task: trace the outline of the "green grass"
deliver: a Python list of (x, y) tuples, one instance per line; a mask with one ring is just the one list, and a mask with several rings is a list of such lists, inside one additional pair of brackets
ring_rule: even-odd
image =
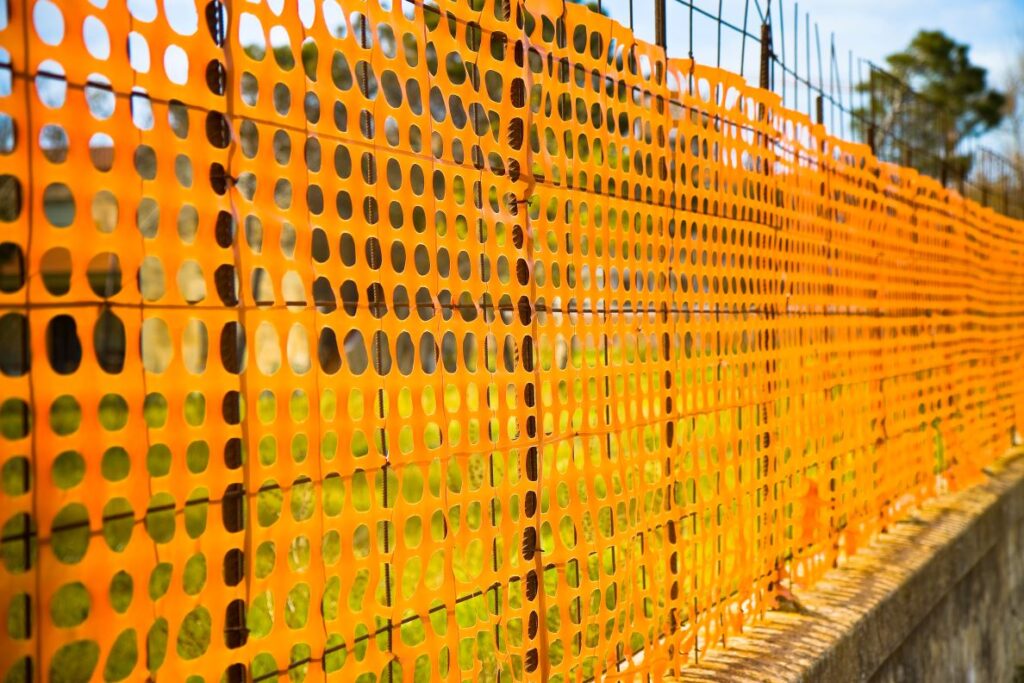
[[(264, 489), (256, 497), (256, 523), (269, 528), (284, 514), (301, 521), (317, 514), (317, 503), (330, 520), (351, 511), (362, 513), (420, 502), (426, 494), (438, 499), (487, 488), (492, 476), (498, 484), (519, 469), (499, 457), (472, 456), (421, 465), (356, 471), (349, 480), (329, 478), (319, 487), (311, 483)], [(408, 559), (392, 579), (391, 593), (409, 600), (416, 592), (435, 591), (454, 578), (463, 594), (470, 594), (491, 558), (490, 543), (474, 534), (490, 523), (490, 505), (462, 500), (426, 519), (412, 518), (399, 530), (383, 520), (375, 532), (363, 525), (350, 540), (330, 531), (322, 540), (323, 558), (329, 564), (340, 562), (347, 546), (358, 558), (384, 552), (383, 546), (371, 547), (371, 537), (386, 535), (391, 549), (400, 533), (407, 544), (429, 535), (436, 540), (455, 533), (461, 540), (452, 557), (452, 576), (447, 576), (440, 556)], [(155, 672), (170, 645), (182, 659), (199, 657), (211, 643), (209, 615), (195, 610), (175, 629), (175, 642), (168, 644), (168, 625), (156, 622), (142, 644), (133, 628), (120, 633), (102, 665), (91, 640), (68, 643), (54, 658), (53, 680), (80, 681), (100, 673), (112, 680), (128, 676), (140, 663)], [(512, 619), (499, 621), (497, 646), (494, 641), (494, 602), (522, 604), (519, 584), (492, 589), (455, 605), (455, 620), (461, 634), (455, 652), (435, 652), (434, 657), (448, 657), (448, 665), (470, 670), (479, 661), (482, 682), (523, 674), (521, 662), (507, 658), (506, 648), (523, 643), (523, 625)], [(298, 580), (284, 595), (265, 593), (255, 596), (247, 615), (253, 639), (272, 634), (274, 607), (287, 628), (301, 628), (319, 608), (329, 622), (363, 610), (370, 600), (385, 604), (384, 584), (370, 585), (369, 571), (359, 569), (351, 589), (343, 595), (338, 578), (330, 576), (322, 597)], [(574, 491), (563, 482), (542, 495), (541, 548), (550, 549), (557, 544), (608, 545), (613, 523), (620, 528), (634, 522), (638, 511), (601, 505), (597, 516), (585, 515), (569, 524), (550, 513), (573, 501), (586, 502), (588, 495), (602, 501), (636, 487), (636, 481), (598, 474)], [(689, 450), (679, 466), (699, 474), (680, 483), (674, 495), (679, 506), (691, 505), (737, 487), (742, 467), (761, 466), (760, 457), (743, 456), (748, 462), (737, 470), (739, 454), (710, 447)], [(113, 433), (128, 426), (129, 409), (122, 396), (107, 394), (94, 409), (67, 395), (56, 399), (45, 414), (45, 428), (69, 436), (80, 430), (84, 414), (96, 409), (101, 427)], [(419, 412), (435, 416), (440, 408), (479, 410), (482, 397), (449, 386), (439, 395), (399, 388), (395, 410), (403, 420)], [(180, 581), (188, 595), (201, 595), (211, 570), (204, 555), (194, 554), (179, 571), (160, 564), (149, 578), (147, 599), (162, 600), (174, 580)], [(267, 541), (257, 547), (252, 570), (257, 578), (288, 571), (300, 577), (311, 561), (309, 539), (280, 550)], [(709, 442), (743, 428), (745, 421), (761, 419), (749, 412), (727, 410), (683, 422), (676, 438)], [(304, 424), (311, 416), (310, 398), (299, 389), (282, 401), (265, 391), (256, 400), (256, 417), (262, 423)], [(91, 598), (74, 584), (66, 584), (52, 603), (50, 618), (57, 627), (70, 628), (88, 622)], [(557, 348), (552, 344), (539, 345), (541, 367), (595, 366), (601, 363), (596, 348)], [(361, 392), (352, 392), (339, 416), (338, 396), (331, 390), (321, 393), (319, 411), (324, 428), (338, 419), (362, 420), (368, 407)], [(60, 489), (73, 489), (83, 482), (86, 465), (81, 454), (70, 449), (55, 456), (47, 475)], [(581, 442), (582, 450), (574, 453), (568, 442), (543, 452), (545, 471), (565, 472), (581, 456), (584, 460), (605, 458), (598, 442)], [(18, 398), (0, 403), (0, 437), (10, 441), (26, 437), (34, 420)], [(443, 616), (415, 617), (396, 626), (396, 636), (412, 648), (449, 628)], [(2, 462), (0, 485), (5, 495), (22, 495), (30, 490), (28, 458), (16, 455)], [(613, 574), (612, 555), (605, 550), (582, 567), (565, 567), (561, 581), (572, 586)], [(65, 562), (82, 557), (90, 541), (88, 535), (73, 529), (54, 535), (53, 550)], [(551, 638), (549, 653), (554, 663), (574, 656), (559, 633), (569, 614), (551, 610), (544, 616)], [(112, 482), (125, 478), (133, 465), (127, 454), (113, 449), (104, 454), (100, 472)], [(544, 389), (564, 400), (603, 393), (596, 383), (557, 382)], [(206, 397), (194, 391), (185, 398), (184, 419), (190, 427), (201, 427), (209, 419)], [(148, 428), (159, 430), (168, 423), (168, 403), (153, 393), (145, 401), (143, 417)], [(125, 611), (135, 593), (130, 576), (119, 572), (111, 586), (109, 599), (116, 610)], [(166, 476), (170, 470), (171, 452), (157, 443), (146, 457), (147, 476)], [(175, 516), (156, 514), (146, 520), (149, 535), (161, 542), (175, 534)], [(663, 446), (659, 429), (640, 429), (630, 446), (635, 452), (657, 453)], [(921, 426), (932, 431), (936, 474), (948, 466), (940, 418)], [(211, 455), (204, 442), (193, 442), (185, 455), (190, 472), (206, 471)], [(584, 597), (579, 609), (594, 615), (600, 608), (617, 609), (613, 592)], [(677, 372), (673, 385), (705, 385), (717, 379), (711, 370)], [(636, 474), (650, 489), (657, 489), (663, 476), (661, 463), (650, 459)], [(206, 525), (206, 505), (189, 507), (184, 526), (196, 538)], [(259, 461), (273, 466), (280, 446), (273, 437), (258, 444)], [(628, 395), (657, 389), (617, 375), (615, 389)], [(25, 567), (24, 550), (7, 543), (2, 556), (8, 567)], [(123, 547), (130, 532), (104, 526), (104, 539), (113, 547)], [(8, 611), (8, 633), (18, 634), (22, 601), (13, 600)], [(414, 681), (430, 681), (430, 665), (417, 660), (400, 665), (412, 668)], [(83, 520), (84, 508), (68, 505), (57, 514), (61, 524)], [(330, 657), (329, 666), (339, 666), (367, 643), (341, 648)], [(308, 457), (308, 442), (294, 439), (287, 446), (297, 463)], [(252, 662), (253, 674), (286, 666), (261, 655)], [(601, 624), (584, 632), (584, 647), (594, 646), (602, 636)], [(324, 460), (336, 458), (336, 432), (324, 440)], [(349, 445), (356, 459), (369, 454), (366, 436)], [(554, 596), (558, 575), (545, 571), (543, 589)], [(465, 426), (468, 442), (480, 442), (480, 423)], [(611, 347), (613, 362), (625, 362), (634, 351)], [(787, 448), (783, 459), (815, 456), (810, 440), (803, 455)], [(506, 559), (517, 552), (512, 539), (499, 539)], [(412, 451), (412, 433), (398, 437), (399, 451)], [(593, 674), (596, 662), (586, 658), (578, 664), (586, 677)], [(17, 535), (16, 520), (5, 521), (4, 535)], [(440, 448), (440, 430), (427, 438), (429, 448)], [(802, 470), (803, 477), (820, 478), (816, 464)], [(792, 409), (781, 402), (773, 408), (778, 417)], [(710, 517), (696, 522), (709, 529), (717, 523)], [(638, 501), (646, 507), (660, 507), (657, 499)], [(626, 457), (615, 442), (611, 457)], [(488, 405), (501, 401), (502, 396), (487, 396)], [(764, 475), (746, 468), (747, 479)], [(295, 681), (307, 666), (292, 669)], [(516, 506), (498, 514), (521, 514)], [(835, 389), (830, 398), (839, 401), (842, 389)], [(397, 681), (401, 670), (396, 665), (390, 672)], [(310, 656), (296, 651), (292, 662)], [(365, 625), (368, 634), (383, 625)], [(721, 470), (720, 480), (708, 473)]]

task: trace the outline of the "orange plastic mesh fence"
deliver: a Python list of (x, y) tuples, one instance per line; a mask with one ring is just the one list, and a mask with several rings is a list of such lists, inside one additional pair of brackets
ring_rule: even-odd
[(733, 74), (671, 59), (608, 18), (559, 0), (265, 0), (9, 0), (0, 42), (0, 462), (1, 466), (0, 671), (4, 679), (212, 681), (273, 680), (615, 680), (676, 670), (768, 608), (777, 582), (809, 583), (864, 539), (940, 488), (965, 485), (1008, 444), (1024, 413), (1024, 234), (1020, 225), (835, 137)]

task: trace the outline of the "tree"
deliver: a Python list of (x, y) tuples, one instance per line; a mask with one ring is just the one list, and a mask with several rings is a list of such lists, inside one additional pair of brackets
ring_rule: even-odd
[(869, 104), (857, 113), (872, 126), (877, 147), (900, 150), (903, 156), (897, 159), (924, 172), (954, 178), (964, 178), (970, 169), (970, 156), (958, 154), (961, 143), (968, 138), (975, 137), (999, 125), (1003, 117), (1006, 95), (988, 86), (986, 69), (970, 62), (968, 45), (959, 43), (942, 32), (921, 30), (905, 50), (889, 55), (886, 60), (888, 72), (872, 67), (870, 80), (858, 86), (860, 91), (868, 94)]
[(608, 11), (601, 7), (597, 0), (568, 0), (575, 4), (582, 4), (592, 11), (605, 16), (609, 16)]
[(1006, 96), (1004, 133), (1005, 137), (1005, 152), (1012, 162), (1016, 185), (1020, 187), (1024, 186), (1024, 32), (1020, 36), (1017, 54), (1008, 71), (1005, 82)]

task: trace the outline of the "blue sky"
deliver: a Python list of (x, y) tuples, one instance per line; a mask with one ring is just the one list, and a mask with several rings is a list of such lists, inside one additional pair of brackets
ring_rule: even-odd
[[(848, 55), (851, 48), (855, 56), (881, 63), (886, 55), (905, 46), (920, 28), (938, 29), (971, 46), (973, 60), (989, 69), (993, 82), (999, 82), (1015, 54), (1024, 49), (1024, 0), (802, 0), (799, 4), (799, 36), (794, 35), (794, 0), (694, 0), (695, 6), (714, 15), (721, 4), (724, 19), (737, 25), (743, 25), (745, 9), (749, 7), (747, 26), (751, 33), (758, 34), (760, 19), (757, 6), (764, 12), (770, 3), (776, 29), (775, 39), (777, 52), (785, 44), (786, 62), (794, 60), (794, 38), (798, 39), (796, 56), (802, 76), (806, 69), (806, 14), (810, 14), (812, 38), (817, 24), (824, 56), (828, 55), (830, 37), (834, 32), (840, 66), (848, 66)], [(679, 0), (668, 0), (669, 55), (686, 56), (690, 46), (689, 11)], [(716, 22), (697, 13), (693, 28), (693, 51), (699, 62), (714, 63), (718, 60)], [(639, 36), (653, 42), (653, 0), (633, 0), (635, 30)], [(741, 42), (736, 32), (722, 28), (721, 65), (736, 71), (740, 69)], [(163, 7), (172, 18), (185, 19), (193, 28), (196, 20), (195, 0), (162, 0)], [(601, 0), (607, 12), (624, 24), (629, 24), (629, 0)], [(158, 0), (126, 0), (134, 11), (155, 16)], [(757, 50), (748, 43), (744, 71), (748, 74), (756, 73)], [(813, 41), (811, 79), (818, 80)], [(846, 81), (849, 68), (840, 68), (840, 79)], [(282, 5), (285, 0), (268, 0), (273, 6)], [(786, 30), (787, 36), (780, 35), (779, 28)], [(301, 5), (317, 0), (300, 0)], [(784, 20), (779, 23), (780, 10)]]
[[(812, 38), (812, 73), (817, 71), (813, 40), (815, 23), (819, 26), (823, 52), (827, 52), (830, 33), (835, 33), (838, 53), (845, 65), (849, 49), (857, 56), (880, 63), (886, 55), (905, 46), (919, 29), (938, 29), (971, 46), (972, 59), (989, 69), (992, 76), (1001, 77), (1015, 52), (1024, 49), (1024, 0), (802, 0), (799, 4), (800, 33), (798, 47), (801, 73), (805, 70), (806, 14), (810, 14)], [(685, 56), (689, 48), (688, 9), (676, 0), (668, 0), (670, 55)], [(713, 62), (717, 59), (715, 22), (697, 14), (694, 23), (694, 53), (699, 62)], [(653, 1), (633, 0), (636, 31), (642, 37), (653, 40)], [(793, 56), (794, 0), (783, 0), (787, 63)], [(742, 26), (746, 0), (722, 0), (723, 18)], [(732, 54), (736, 36), (723, 27), (723, 65), (738, 68), (738, 59)], [(628, 25), (628, 0), (602, 0), (604, 8), (614, 17)], [(749, 1), (748, 31), (757, 34), (759, 19), (754, 0)], [(719, 0), (695, 0), (695, 6), (717, 15)], [(757, 0), (763, 12), (770, 1), (777, 28), (780, 6), (778, 0)], [(748, 46), (747, 70), (755, 65)], [(775, 33), (776, 49), (780, 47), (780, 35)], [(844, 78), (849, 69), (842, 69)]]
[[(1024, 0), (802, 0), (798, 3), (799, 17), (798, 55), (794, 55), (794, 0), (751, 0), (721, 0), (723, 19), (738, 26), (743, 25), (745, 7), (749, 6), (747, 25), (750, 34), (758, 34), (760, 22), (757, 5), (765, 12), (770, 1), (772, 8), (775, 48), (778, 53), (785, 42), (785, 62), (791, 66), (795, 57), (801, 78), (807, 74), (807, 15), (810, 15), (811, 57), (811, 81), (819, 81), (815, 32), (816, 24), (825, 65), (822, 73), (825, 90), (829, 87), (828, 59), (831, 35), (835, 35), (838, 72), (833, 79), (835, 89), (842, 88), (842, 96), (847, 102), (851, 49), (853, 53), (854, 82), (859, 58), (883, 65), (886, 55), (902, 49), (920, 29), (942, 30), (955, 39), (971, 46), (971, 60), (989, 69), (989, 85), (999, 87), (1010, 64), (1024, 49)], [(678, 0), (668, 0), (669, 56), (686, 57), (690, 46), (689, 9)], [(693, 53), (698, 62), (713, 64), (719, 59), (716, 22), (695, 12), (693, 31)], [(653, 0), (633, 0), (635, 32), (642, 38), (654, 42)], [(739, 72), (742, 47), (738, 34), (722, 27), (721, 66)], [(629, 0), (601, 0), (605, 11), (625, 25), (629, 24)], [(743, 72), (749, 78), (757, 79), (757, 46), (747, 42)], [(801, 110), (807, 109), (806, 91), (802, 87), (795, 95), (792, 80), (787, 83), (787, 105), (795, 101)], [(694, 5), (712, 15), (718, 12), (719, 0), (694, 0)], [(776, 90), (781, 92), (780, 74), (776, 74)], [(785, 22), (778, 22), (781, 8)]]
[[(714, 16), (721, 5), (723, 20), (742, 27), (746, 10), (747, 31), (758, 35), (761, 15), (771, 5), (776, 53), (783, 53), (788, 66), (796, 62), (800, 76), (817, 83), (819, 78), (815, 32), (819, 38), (825, 63), (822, 73), (823, 87), (828, 91), (831, 79), (837, 98), (849, 104), (850, 50), (853, 54), (853, 81), (858, 81), (858, 58), (882, 64), (886, 55), (904, 47), (919, 29), (938, 29), (971, 46), (972, 59), (989, 70), (990, 85), (999, 87), (1011, 62), (1024, 50), (1024, 0), (801, 0), (798, 4), (791, 0), (693, 0), (696, 7)], [(724, 67), (756, 80), (758, 69), (758, 47), (750, 40), (744, 45), (738, 33), (723, 26), (720, 54), (717, 39), (718, 29), (715, 20), (694, 12), (692, 47), (696, 60), (710, 65), (719, 62)], [(126, 0), (135, 14), (156, 15), (158, 2), (173, 20), (185, 24), (183, 33), (193, 32), (197, 21), (196, 0)], [(685, 57), (690, 49), (689, 9), (679, 0), (667, 0), (670, 56)], [(633, 0), (634, 30), (642, 38), (654, 42), (653, 0)], [(786, 104), (806, 111), (808, 104), (806, 89), (788, 80), (785, 85)], [(629, 25), (629, 0), (601, 0), (606, 12), (625, 25)], [(833, 33), (835, 37), (837, 67), (830, 80), (828, 58)], [(811, 69), (807, 69), (807, 15), (810, 19)], [(299, 5), (320, 5), (322, 0), (299, 0)], [(781, 74), (776, 73), (776, 90), (782, 94)], [(280, 10), (285, 0), (265, 0)], [(798, 19), (799, 35), (793, 32)], [(746, 54), (741, 65), (740, 54)], [(334, 0), (324, 4), (334, 6)]]
[(1024, 49), (1024, 0), (861, 0), (854, 2), (839, 0), (806, 0), (801, 3), (801, 11), (806, 7), (823, 27), (827, 26), (843, 39), (844, 49), (851, 48), (869, 58), (880, 62), (886, 54), (907, 44), (919, 29), (940, 29), (957, 40), (971, 46), (971, 56), (975, 62), (989, 69), (991, 77), (1001, 78), (1014, 55)]

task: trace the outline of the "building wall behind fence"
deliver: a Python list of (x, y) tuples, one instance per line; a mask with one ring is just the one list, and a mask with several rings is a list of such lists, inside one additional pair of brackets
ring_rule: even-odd
[(807, 583), (939, 488), (966, 486), (1006, 445), (1023, 416), (1024, 234), (1016, 223), (836, 138), (732, 73), (666, 58), (618, 24), (576, 5), (544, 0), (313, 2), (208, 2), (12, 0), (0, 40), (10, 64), (0, 82), (0, 461), (2, 469), (0, 672), (8, 678), (205, 680), (378, 680), (575, 680), (676, 670), (768, 609), (778, 584)]

